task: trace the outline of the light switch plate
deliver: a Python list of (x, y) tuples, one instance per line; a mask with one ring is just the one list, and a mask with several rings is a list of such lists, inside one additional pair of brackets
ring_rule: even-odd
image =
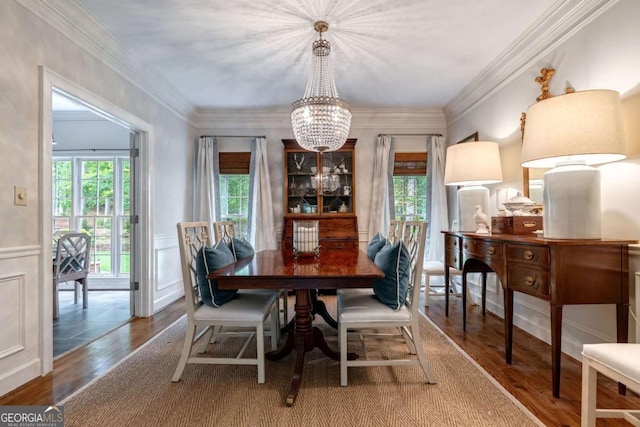
[(27, 204), (27, 191), (26, 187), (14, 186), (14, 205), (19, 206), (26, 206)]

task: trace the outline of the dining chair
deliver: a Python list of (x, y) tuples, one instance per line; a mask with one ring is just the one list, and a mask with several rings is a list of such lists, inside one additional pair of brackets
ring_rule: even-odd
[[(182, 273), (187, 313), (187, 325), (184, 343), (179, 361), (172, 378), (173, 383), (179, 381), (187, 364), (211, 364), (256, 365), (258, 372), (258, 383), (265, 383), (264, 335), (271, 337), (271, 349), (276, 349), (279, 333), (278, 324), (277, 299), (275, 294), (239, 291), (233, 299), (218, 307), (213, 307), (203, 303), (197, 281), (196, 259), (199, 251), (210, 244), (209, 230), (206, 222), (183, 222), (177, 224)], [(218, 338), (223, 337), (241, 336), (246, 337), (245, 342), (235, 357), (218, 357), (202, 355)], [(256, 357), (243, 357), (248, 345), (255, 336), (257, 346)], [(204, 348), (199, 352), (194, 352), (194, 345), (204, 340)], [(270, 318), (268, 331), (264, 328)], [(250, 330), (241, 331), (237, 328), (245, 328)], [(225, 328), (231, 328), (227, 333)], [(210, 333), (215, 330), (215, 335)]]
[[(405, 246), (409, 255), (409, 269), (407, 300), (395, 310), (375, 296), (365, 293), (345, 294), (339, 295), (338, 308), (340, 359), (340, 384), (347, 387), (348, 380), (347, 371), (348, 367), (395, 366), (419, 365), (425, 374), (428, 383), (434, 384), (438, 381), (430, 367), (423, 349), (419, 326), (419, 304), (421, 285), (422, 267), (425, 248), (427, 221), (406, 221), (404, 225), (401, 245)], [(403, 339), (411, 354), (417, 355), (413, 358), (383, 359), (367, 359), (366, 354), (366, 338), (373, 338), (385, 340), (399, 338)], [(347, 360), (347, 345), (349, 334), (360, 338), (365, 357), (355, 360)], [(391, 328), (392, 333), (380, 332)]]
[(404, 227), (404, 221), (400, 220), (391, 220), (390, 223), (389, 230), (387, 235), (387, 239), (389, 242), (393, 243), (398, 239), (402, 238)]
[[(404, 221), (400, 220), (391, 220), (386, 239), (387, 243), (393, 243), (402, 237), (404, 226)], [(343, 288), (336, 291), (338, 299), (338, 304), (347, 296), (352, 296), (358, 294), (364, 294), (373, 295), (373, 288)]]
[(624, 419), (634, 426), (640, 426), (640, 408), (632, 409), (625, 409), (597, 408), (597, 378), (599, 373), (624, 385), (636, 393), (640, 393), (640, 343), (598, 343), (594, 344), (584, 344), (582, 354), (582, 384), (581, 407), (581, 427), (595, 427), (597, 418), (620, 418)]
[[(423, 271), (425, 287), (425, 307), (429, 307), (429, 299), (433, 296), (443, 296), (446, 289), (445, 283), (431, 283), (431, 279), (435, 277), (445, 277), (445, 269), (449, 268), (449, 295), (458, 297), (462, 296), (462, 293), (457, 291), (454, 281), (454, 276), (461, 276), (462, 271), (457, 269), (447, 267), (443, 261), (425, 261), (423, 264)], [(467, 288), (467, 298), (473, 305), (474, 303), (470, 293), (469, 288)]]
[[(229, 244), (230, 240), (236, 237), (235, 226), (232, 221), (218, 221), (213, 223), (213, 227), (215, 232), (215, 238), (216, 242), (222, 240)], [(283, 324), (288, 323), (288, 290), (282, 289), (276, 291), (278, 295), (278, 312), (282, 311), (283, 315)], [(255, 290), (259, 292), (274, 292), (271, 290)]]
[(78, 303), (78, 285), (82, 286), (82, 295), (83, 309), (87, 308), (88, 304), (88, 286), (87, 279), (89, 271), (90, 258), (91, 237), (85, 233), (77, 232), (68, 232), (61, 235), (57, 240), (55, 248), (53, 264), (53, 319), (59, 318), (59, 283), (73, 281), (74, 291), (74, 304)]

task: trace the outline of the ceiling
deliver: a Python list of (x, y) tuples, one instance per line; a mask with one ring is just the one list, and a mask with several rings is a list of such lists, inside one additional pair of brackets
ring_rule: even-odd
[(311, 56), (311, 44), (317, 37), (312, 24), (319, 19), (329, 21), (330, 29), (323, 37), (331, 41), (336, 83), (340, 97), (356, 107), (443, 107), (533, 25), (562, 1), (552, 0), (251, 0), (75, 0), (92, 15), (132, 54), (153, 70), (193, 106), (202, 109), (288, 106), (304, 94)]

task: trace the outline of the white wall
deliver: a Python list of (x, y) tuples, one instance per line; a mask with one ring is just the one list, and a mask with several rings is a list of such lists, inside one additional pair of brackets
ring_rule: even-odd
[[(370, 209), (370, 198), (372, 190), (375, 143), (379, 134), (445, 134), (444, 116), (440, 108), (404, 108), (376, 109), (352, 108), (353, 117), (349, 138), (356, 138), (356, 212), (361, 244), (368, 242), (368, 228)], [(203, 112), (199, 121), (200, 135), (266, 135), (269, 146), (269, 155), (270, 173), (274, 210), (274, 226), (279, 236), (281, 231), (284, 201), (283, 190), (284, 182), (283, 139), (293, 139), (289, 108), (283, 109), (221, 111)], [(396, 152), (426, 152), (426, 136), (400, 136), (396, 136)], [(249, 151), (251, 138), (219, 138), (221, 151)]]
[[(612, 89), (620, 92), (623, 100), (629, 157), (623, 161), (601, 167), (602, 187), (603, 236), (617, 238), (640, 239), (640, 56), (637, 51), (640, 44), (640, 2), (633, 0), (622, 0), (575, 34), (536, 60), (508, 83), (469, 112), (448, 123), (449, 145), (477, 130), (481, 140), (492, 140), (500, 143), (504, 182), (491, 188), (508, 187), (522, 188), (520, 161), (520, 116), (535, 100), (540, 93), (540, 85), (534, 81), (543, 67), (555, 68), (556, 73), (551, 82), (550, 91), (553, 95), (562, 94), (569, 83), (577, 91), (592, 89)], [(568, 306), (564, 308), (563, 351), (579, 360), (582, 344), (589, 342), (616, 341), (614, 305)], [(549, 304), (516, 292), (514, 316), (515, 325), (550, 343)], [(635, 290), (633, 272), (640, 271), (640, 251), (633, 247), (630, 262), (630, 280), (632, 307), (638, 297)], [(502, 291), (499, 285), (490, 286), (488, 294), (488, 307), (502, 316)], [(630, 339), (634, 339), (636, 326), (631, 324)], [(479, 290), (475, 288), (474, 292), (479, 299)]]
[[(44, 294), (45, 285), (40, 283), (42, 243), (40, 229), (43, 207), (40, 202), (40, 145), (39, 136), (40, 96), (39, 66), (43, 66), (98, 97), (151, 125), (153, 129), (153, 157), (150, 161), (151, 187), (162, 197), (151, 197), (152, 247), (144, 247), (144, 251), (153, 251), (157, 262), (150, 282), (142, 285), (152, 288), (158, 309), (176, 278), (167, 273), (179, 270), (175, 224), (191, 217), (193, 147), (191, 143), (195, 137), (195, 129), (176, 113), (127, 80), (103, 62), (110, 58), (106, 55), (92, 54), (80, 47), (81, 31), (69, 38), (14, 0), (0, 1), (0, 56), (3, 64), (0, 70), (0, 217), (0, 292), (3, 297), (3, 307), (13, 307), (9, 310), (2, 309), (0, 337), (0, 395), (38, 375), (46, 374), (47, 366), (43, 345), (43, 325), (52, 320), (44, 318), (45, 308), (51, 301), (50, 293)], [(14, 206), (14, 185), (27, 187), (28, 206)], [(31, 2), (33, 8), (47, 8), (46, 4)], [(160, 256), (174, 251), (172, 258)], [(172, 239), (175, 243), (171, 245), (165, 242)]]

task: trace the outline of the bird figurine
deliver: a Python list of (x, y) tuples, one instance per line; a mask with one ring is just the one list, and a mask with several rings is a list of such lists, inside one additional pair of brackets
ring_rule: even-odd
[(490, 222), (487, 214), (483, 213), (481, 205), (475, 205), (475, 209), (474, 220), (477, 226), (476, 233), (481, 234), (489, 234), (489, 228)]

